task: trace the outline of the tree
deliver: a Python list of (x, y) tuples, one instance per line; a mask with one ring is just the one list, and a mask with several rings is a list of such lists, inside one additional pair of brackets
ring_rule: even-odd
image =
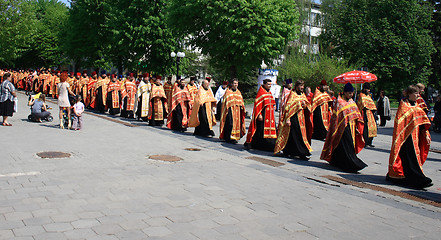
[(104, 58), (104, 54), (108, 51), (110, 42), (109, 39), (111, 35), (108, 29), (105, 28), (105, 21), (108, 13), (104, 8), (106, 2), (111, 0), (72, 0), (69, 12), (68, 24), (66, 26), (66, 35), (63, 47), (69, 58), (79, 66), (99, 68), (108, 68), (111, 64)]
[(432, 21), (430, 29), (432, 33), (432, 37), (434, 45), (436, 52), (433, 53), (432, 58), (432, 74), (430, 77), (430, 83), (434, 85), (436, 88), (440, 89), (441, 85), (441, 43), (441, 2), (438, 0), (430, 0), (429, 2), (433, 5)]
[(120, 65), (118, 68), (122, 71), (122, 65), (127, 68), (134, 70), (135, 69), (161, 74), (170, 72), (170, 69), (173, 63), (170, 53), (173, 49), (175, 45), (175, 40), (166, 22), (165, 10), (167, 6), (168, 1), (164, 0), (153, 1), (141, 0), (125, 1), (127, 0), (115, 0), (106, 3), (106, 8), (109, 14), (106, 20), (105, 25), (112, 33), (110, 48), (107, 54), (114, 64)]
[(298, 20), (299, 14), (294, 0), (263, 0), (259, 1), (243, 0), (203, 0), (189, 1), (171, 0), (169, 11), (169, 21), (180, 38), (193, 47), (201, 49), (202, 53), (209, 56), (214, 67), (225, 73), (230, 79), (236, 77), (245, 77), (250, 69), (256, 69), (260, 64), (262, 59), (268, 62), (282, 54), (288, 42), (294, 39), (299, 30)]
[(68, 9), (65, 4), (62, 3), (55, 0), (37, 0), (39, 1), (31, 2), (31, 4), (36, 21), (34, 26), (35, 30), (29, 40), (29, 46), (20, 58), (16, 60), (17, 64), (22, 67), (35, 67), (46, 66), (44, 67), (58, 66), (62, 65), (65, 57), (61, 47), (62, 43), (62, 37), (67, 20)]
[(321, 80), (325, 79), (333, 91), (341, 91), (343, 88), (343, 84), (332, 83), (334, 78), (342, 73), (354, 70), (356, 67), (349, 64), (346, 60), (342, 59), (332, 58), (325, 54), (320, 54), (308, 56), (308, 54), (303, 54), (303, 52), (293, 51), (293, 53), (287, 56), (287, 58), (281, 66), (279, 76), (283, 76), (283, 78), (293, 78), (293, 80), (299, 79), (304, 80), (306, 85), (312, 88), (318, 86)]
[(35, 33), (35, 29), (36, 19), (30, 2), (26, 0), (8, 0), (0, 2), (0, 65), (8, 67), (15, 67), (16, 63), (15, 64), (16, 59), (23, 55), (23, 54), (30, 46), (30, 41)]
[(431, 9), (424, 1), (412, 0), (403, 0), (399, 1), (389, 0), (372, 1), (368, 0), (324, 0), (321, 5), (325, 16), (324, 31), (321, 35), (322, 42), (332, 55), (349, 60), (350, 63), (365, 67), (377, 75), (379, 79), (376, 83), (379, 88), (392, 91), (398, 94), (404, 86), (418, 82), (426, 83), (430, 74), (431, 54), (434, 50), (428, 27), (430, 23)]

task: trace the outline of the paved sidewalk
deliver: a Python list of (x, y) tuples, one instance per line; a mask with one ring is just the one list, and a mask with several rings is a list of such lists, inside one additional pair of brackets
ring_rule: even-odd
[[(185, 133), (174, 133), (164, 128), (149, 127), (144, 123), (115, 119), (130, 123), (132, 127), (91, 115), (84, 114), (84, 129), (80, 131), (58, 129), (56, 120), (51, 123), (31, 123), (26, 120), (30, 110), (26, 105), (26, 96), (19, 94), (19, 112), (11, 119), (12, 127), (0, 127), (2, 135), (0, 142), (2, 152), (0, 176), (0, 239), (253, 239), (438, 239), (441, 234), (441, 208), (382, 192), (338, 183), (323, 177), (329, 175), (366, 183), (441, 201), (441, 154), (431, 152), (424, 168), (425, 174), (433, 179), (434, 185), (423, 192), (390, 185), (384, 180), (387, 168), (392, 129), (391, 122), (384, 128), (379, 129), (379, 136), (373, 140), (376, 148), (363, 150), (359, 155), (369, 166), (358, 174), (342, 173), (318, 158), (323, 142), (314, 140), (312, 146), (314, 150), (311, 160), (306, 162), (279, 157), (255, 150), (245, 151), (241, 144), (231, 145), (220, 141), (216, 138), (205, 139), (192, 136), (193, 128)], [(70, 158), (56, 159), (41, 159), (35, 154), (44, 151), (59, 151), (73, 154)], [(165, 162), (149, 159), (149, 156), (160, 154), (180, 156), (183, 160), (178, 162)], [(279, 162), (286, 165), (273, 167), (248, 158), (258, 157)], [(432, 147), (441, 148), (440, 136), (434, 134)], [(48, 104), (53, 107), (52, 112), (56, 119), (56, 105)], [(198, 148), (202, 151), (186, 151), (185, 148)]]

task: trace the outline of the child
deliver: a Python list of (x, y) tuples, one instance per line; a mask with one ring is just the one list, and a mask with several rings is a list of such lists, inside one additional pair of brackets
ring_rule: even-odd
[(84, 110), (84, 105), (81, 101), (82, 99), (80, 95), (76, 95), (75, 100), (76, 103), (73, 106), (74, 118), (72, 128), (75, 130), (80, 130), (82, 127), (82, 114)]

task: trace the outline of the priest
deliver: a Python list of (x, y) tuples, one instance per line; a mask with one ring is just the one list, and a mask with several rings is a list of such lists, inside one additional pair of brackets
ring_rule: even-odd
[(220, 129), (220, 139), (223, 139), (227, 142), (231, 143), (235, 143), (239, 140), (244, 136), (246, 132), (245, 123), (245, 110), (244, 101), (241, 93), (238, 89), (238, 81), (235, 77), (231, 82), (231, 86), (226, 91), (223, 97), (223, 103), (221, 112)]
[(190, 117), (189, 123), (189, 127), (195, 127), (194, 135), (197, 135), (205, 137), (211, 137), (216, 135), (213, 130), (213, 126), (216, 125), (216, 120), (214, 116), (214, 112), (216, 107), (216, 101), (211, 90), (209, 86), (209, 82), (206, 80), (204, 80), (195, 97), (194, 103)]

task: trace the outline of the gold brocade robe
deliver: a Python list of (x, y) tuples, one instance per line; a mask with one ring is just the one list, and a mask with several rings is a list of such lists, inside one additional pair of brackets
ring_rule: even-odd
[(376, 111), (377, 109), (375, 104), (371, 97), (368, 95), (363, 94), (365, 93), (360, 93), (357, 105), (361, 114), (363, 115), (363, 109), (365, 108), (367, 109), (366, 113), (367, 119), (367, 123), (364, 124), (367, 125), (368, 129), (368, 137), (376, 137), (377, 135), (377, 127), (375, 119), (372, 111)]
[(241, 92), (238, 90), (234, 91), (230, 89), (227, 89), (223, 97), (222, 111), (221, 115), (220, 126), (220, 139), (224, 139), (224, 130), (225, 122), (230, 108), (231, 111), (233, 122), (230, 139), (233, 140), (240, 140), (242, 136), (246, 135), (245, 118), (245, 110), (244, 101)]
[(107, 87), (110, 81), (111, 80), (106, 77), (107, 78), (103, 78), (99, 77), (94, 89), (95, 95), (96, 96), (98, 88), (102, 87), (102, 99), (104, 104), (106, 103), (107, 93)]
[(395, 119), (392, 143), (389, 160), (389, 165), (388, 176), (397, 179), (405, 178), (403, 164), (399, 154), (403, 145), (410, 136), (412, 139), (414, 149), (406, 149), (409, 151), (414, 151), (418, 162), (418, 164), (421, 169), (427, 158), (430, 146), (426, 139), (430, 137), (429, 129), (431, 125), (431, 123), (423, 109), (417, 105), (413, 106), (406, 100), (402, 100), (398, 108)]
[(172, 104), (173, 88), (173, 84), (166, 82), (165, 82), (163, 86), (167, 99), (167, 102), (168, 112), (170, 112), (170, 109)]
[(145, 83), (144, 81), (141, 81), (139, 85), (137, 90), (137, 94), (138, 98), (142, 98), (138, 100), (141, 101), (141, 117), (147, 117), (149, 113), (150, 98), (151, 86), (150, 82)]
[(311, 107), (311, 112), (314, 112), (317, 107), (319, 107), (321, 111), (321, 115), (324, 127), (327, 131), (329, 128), (329, 122), (331, 115), (330, 107), (328, 102), (332, 102), (332, 100), (328, 93), (324, 92), (321, 92), (317, 87), (316, 89), (313, 98), (312, 104)]
[[(302, 135), (303, 142), (311, 153), (312, 149), (310, 143), (310, 139), (307, 134), (312, 131), (311, 126), (310, 116), (311, 109), (311, 105), (307, 98), (305, 94), (298, 95), (295, 91), (291, 91), (286, 101), (284, 110), (279, 123), (278, 131), (278, 135), (274, 151), (275, 154), (283, 150), (287, 144), (291, 128), (291, 126), (288, 126), (286, 122), (292, 118), (296, 113), (297, 115), (299, 124)], [(302, 107), (302, 101), (306, 104), (305, 108)], [(307, 112), (307, 114), (304, 113)]]
[[(164, 120), (164, 114), (167, 114), (167, 98), (164, 89), (162, 85), (158, 85), (154, 84), (151, 86), (150, 99), (150, 104), (154, 107), (150, 107), (149, 112), (148, 119), (151, 120), (158, 120), (156, 121)], [(164, 112), (164, 109), (166, 109), (166, 112)]]
[(199, 108), (205, 104), (206, 111), (207, 115), (207, 118), (210, 130), (212, 130), (212, 126), (216, 124), (216, 120), (213, 114), (212, 109), (212, 108), (216, 106), (216, 100), (213, 95), (212, 91), (210, 89), (206, 90), (202, 87), (200, 87), (195, 97), (194, 102), (189, 121), (189, 127), (196, 127), (200, 125), (198, 114), (199, 114)]

